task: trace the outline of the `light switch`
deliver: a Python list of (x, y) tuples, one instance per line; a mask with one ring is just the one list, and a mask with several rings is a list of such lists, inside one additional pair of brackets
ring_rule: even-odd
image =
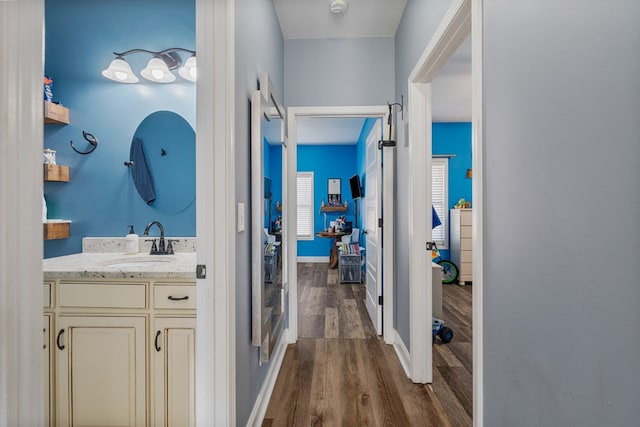
[(238, 203), (237, 208), (237, 231), (242, 233), (245, 229), (246, 216), (245, 213), (245, 204), (243, 203)]

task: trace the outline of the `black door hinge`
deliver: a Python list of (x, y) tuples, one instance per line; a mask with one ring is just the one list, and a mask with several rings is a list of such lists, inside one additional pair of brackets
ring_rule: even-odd
[(383, 296), (379, 296), (378, 299), (378, 303), (379, 305), (383, 305)]
[(381, 228), (383, 227), (383, 218), (378, 218), (378, 227)]
[(435, 247), (435, 242), (428, 241), (427, 243), (426, 241), (426, 250), (428, 251), (432, 251)]

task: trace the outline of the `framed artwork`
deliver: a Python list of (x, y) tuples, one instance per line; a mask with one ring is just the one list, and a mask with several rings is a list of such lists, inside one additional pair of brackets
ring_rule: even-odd
[(341, 178), (328, 178), (328, 205), (330, 206), (341, 205)]

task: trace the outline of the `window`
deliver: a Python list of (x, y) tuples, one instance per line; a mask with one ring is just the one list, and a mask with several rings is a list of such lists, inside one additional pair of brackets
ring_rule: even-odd
[(297, 202), (297, 238), (300, 240), (313, 240), (314, 236), (314, 208), (313, 204), (314, 196), (314, 176), (313, 172), (298, 172), (296, 181), (297, 185), (297, 190), (296, 194)]
[(432, 238), (436, 243), (439, 249), (448, 249), (449, 222), (448, 213), (448, 158), (432, 158), (432, 203), (440, 219), (442, 224), (432, 230)]

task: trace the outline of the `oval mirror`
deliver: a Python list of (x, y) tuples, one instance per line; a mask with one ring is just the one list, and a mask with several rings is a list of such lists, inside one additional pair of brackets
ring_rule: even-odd
[(130, 158), (133, 163), (131, 171), (135, 186), (142, 199), (150, 206), (165, 213), (178, 213), (190, 206), (195, 200), (195, 132), (191, 126), (182, 116), (170, 111), (158, 111), (149, 115), (139, 124), (132, 141), (130, 151)]

